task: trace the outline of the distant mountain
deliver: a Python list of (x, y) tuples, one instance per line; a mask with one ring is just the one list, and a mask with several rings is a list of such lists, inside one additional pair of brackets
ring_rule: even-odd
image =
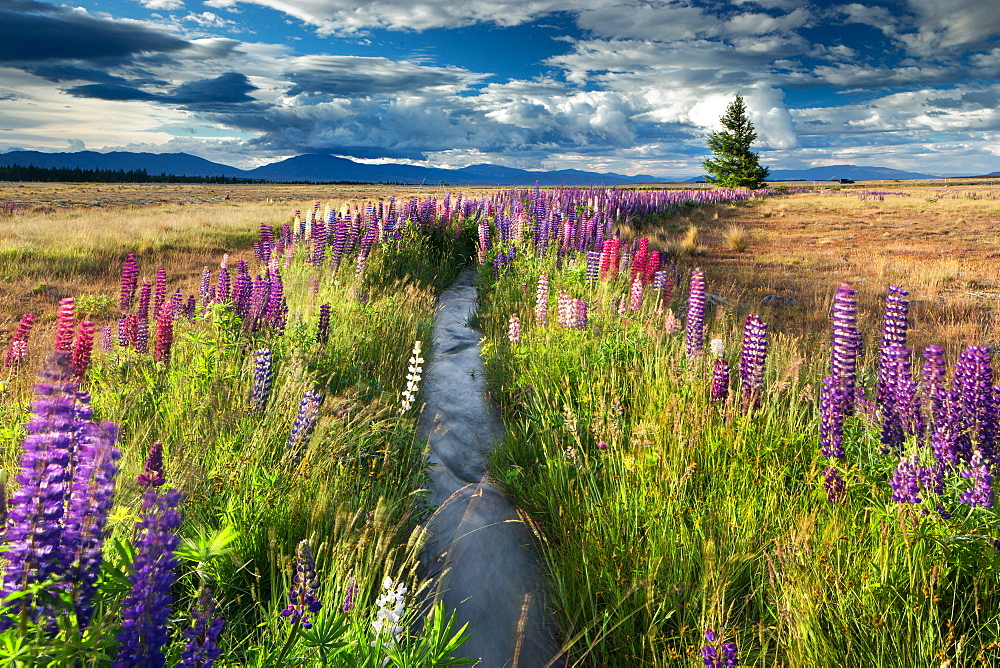
[(537, 182), (542, 185), (614, 185), (643, 182), (670, 182), (666, 179), (646, 175), (632, 176), (574, 170), (532, 171), (487, 164), (473, 165), (459, 169), (430, 168), (399, 164), (367, 164), (325, 154), (304, 154), (254, 169), (246, 173), (249, 178), (273, 180), (387, 182), (411, 184), (500, 185), (530, 185)]
[(221, 176), (278, 181), (338, 182), (477, 185), (531, 185), (537, 182), (542, 185), (617, 185), (629, 183), (671, 182), (667, 179), (647, 175), (629, 176), (612, 173), (601, 173), (576, 170), (532, 171), (485, 164), (456, 169), (429, 168), (402, 164), (368, 164), (324, 154), (304, 154), (249, 170), (242, 170), (183, 153), (168, 153), (164, 154), (119, 152), (100, 153), (92, 151), (49, 153), (34, 151), (11, 151), (0, 155), (0, 166), (25, 166), (115, 170), (144, 170), (151, 175), (166, 174), (180, 176)]
[(996, 171), (988, 174), (983, 175), (983, 177), (990, 178), (1000, 178), (1000, 171)]
[(940, 176), (896, 170), (890, 168), (850, 165), (840, 165), (824, 166), (798, 170), (790, 170), (772, 169), (768, 181), (798, 180), (815, 181), (827, 181), (843, 179), (850, 179), (858, 181), (869, 180), (895, 180), (936, 179)]
[(23, 167), (30, 166), (49, 168), (71, 168), (132, 171), (144, 169), (151, 175), (167, 174), (177, 176), (221, 176), (245, 178), (245, 172), (234, 167), (212, 162), (199, 157), (183, 153), (157, 153), (116, 152), (100, 153), (92, 151), (61, 153), (48, 153), (36, 151), (11, 151), (0, 155), (0, 166), (19, 165)]

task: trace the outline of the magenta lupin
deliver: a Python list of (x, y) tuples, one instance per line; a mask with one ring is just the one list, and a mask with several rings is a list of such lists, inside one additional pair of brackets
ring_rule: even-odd
[(75, 299), (68, 297), (61, 300), (58, 313), (55, 349), (63, 351), (71, 351), (73, 342), (73, 336), (75, 325)]
[(78, 330), (74, 344), (71, 361), (71, 369), (75, 379), (79, 381), (83, 378), (89, 366), (92, 352), (94, 336), (94, 324), (89, 321), (82, 321), (79, 325)]
[(121, 279), (119, 309), (123, 312), (128, 311), (131, 307), (133, 302), (137, 285), (139, 270), (138, 264), (136, 263), (134, 254), (128, 254), (126, 259), (121, 268)]
[(157, 319), (156, 337), (155, 341), (154, 356), (155, 360), (164, 364), (169, 364), (171, 353), (173, 334), (173, 318), (172, 307), (170, 303), (165, 303), (160, 310)]

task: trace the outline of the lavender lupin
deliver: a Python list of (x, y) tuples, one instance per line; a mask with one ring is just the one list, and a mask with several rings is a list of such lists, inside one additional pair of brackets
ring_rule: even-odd
[(740, 376), (744, 399), (747, 406), (759, 406), (763, 389), (763, 376), (767, 353), (767, 341), (766, 336), (767, 326), (758, 315), (749, 315), (745, 322), (740, 364)]
[(908, 294), (906, 290), (896, 286), (890, 286), (885, 306), (876, 395), (876, 403), (881, 404), (885, 399), (887, 366), (890, 362), (889, 355), (890, 348), (894, 346), (905, 347), (908, 327), (907, 319), (909, 303), (906, 298)]
[(851, 288), (849, 282), (845, 282), (837, 287), (832, 309), (833, 332), (831, 370), (831, 375), (844, 390), (844, 405), (845, 415), (853, 414), (854, 397), (857, 380), (857, 360), (860, 348), (860, 335), (856, 328), (856, 291)]
[(255, 365), (252, 386), (250, 396), (250, 409), (258, 413), (263, 413), (269, 400), (273, 378), (273, 357), (271, 349), (258, 349), (255, 354)]
[(328, 304), (324, 304), (320, 306), (317, 330), (317, 342), (321, 344), (326, 344), (328, 340), (330, 320), (331, 306)]
[(218, 640), (226, 621), (217, 612), (217, 606), (211, 590), (207, 587), (202, 589), (192, 609), (192, 625), (184, 631), (185, 648), (181, 655), (181, 661), (177, 664), (179, 668), (212, 668), (214, 662), (221, 654), (221, 650), (218, 646)]
[(549, 282), (548, 275), (543, 273), (539, 278), (536, 296), (535, 318), (537, 326), (545, 326), (547, 323), (549, 290)]
[(169, 591), (175, 580), (178, 562), (174, 554), (179, 541), (177, 533), (182, 518), (175, 509), (181, 498), (181, 492), (169, 489), (163, 496), (149, 489), (143, 497), (141, 517), (136, 524), (138, 535), (135, 542), (136, 556), (130, 578), (132, 585), (131, 591), (124, 601), (122, 612), (122, 629), (117, 638), (121, 646), (112, 668), (130, 668), (134, 666), (161, 668), (166, 664), (161, 648), (169, 641), (166, 625), (173, 597)]
[(685, 327), (686, 355), (690, 358), (702, 354), (704, 343), (704, 333), (705, 303), (706, 299), (704, 274), (701, 268), (697, 267), (692, 272)]
[(710, 395), (711, 402), (721, 402), (726, 400), (728, 396), (729, 384), (729, 367), (728, 363), (725, 359), (719, 358), (715, 360), (713, 368), (713, 377)]
[(961, 472), (961, 476), (967, 479), (972, 483), (972, 487), (963, 492), (960, 496), (960, 501), (969, 505), (974, 508), (978, 506), (985, 508), (993, 506), (994, 494), (992, 488), (993, 478), (990, 473), (988, 465), (981, 451), (976, 449), (971, 456), (968, 469)]
[(312, 627), (310, 617), (321, 609), (322, 605), (317, 596), (319, 585), (316, 574), (314, 558), (308, 540), (303, 540), (298, 545), (296, 551), (296, 567), (289, 593), (289, 605), (280, 613), (292, 624), (296, 624), (308, 629)]
[(301, 400), (299, 411), (286, 444), (286, 455), (293, 465), (297, 465), (309, 443), (310, 438), (319, 418), (319, 410), (323, 400), (323, 395), (314, 390), (308, 390)]

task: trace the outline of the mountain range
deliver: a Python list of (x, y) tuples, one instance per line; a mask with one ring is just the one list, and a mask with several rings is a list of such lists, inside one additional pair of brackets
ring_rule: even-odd
[[(243, 170), (184, 153), (95, 152), (89, 151), (48, 153), (36, 151), (13, 150), (0, 155), (0, 166), (24, 166), (116, 170), (144, 170), (151, 175), (200, 176), (221, 176), (272, 181), (338, 182), (471, 185), (561, 185), (616, 185), (642, 183), (704, 182), (702, 175), (681, 180), (647, 175), (628, 175), (577, 170), (533, 171), (487, 164), (473, 165), (458, 169), (432, 168), (400, 164), (368, 164), (326, 154), (304, 154), (249, 170)], [(795, 170), (772, 169), (769, 181), (887, 180), (934, 179), (938, 176), (878, 167), (847, 165), (835, 165)]]

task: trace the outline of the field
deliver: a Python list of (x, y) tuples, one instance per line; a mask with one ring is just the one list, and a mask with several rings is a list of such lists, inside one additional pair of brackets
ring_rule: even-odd
[[(1000, 666), (1000, 524), (991, 498), (1000, 400), (991, 357), (1000, 342), (1000, 186), (977, 183), (871, 186), (772, 193), (748, 199), (703, 190), (678, 202), (656, 191), (452, 189), (326, 186), (134, 186), (6, 184), (0, 195), (18, 206), (0, 219), (0, 330), (17, 341), (22, 312), (37, 318), (7, 364), (1, 457), (12, 495), (4, 580), (8, 598), (0, 657), (16, 665), (109, 665), (113, 660), (202, 666), (214, 650), (218, 665), (440, 665), (498, 630), (452, 625), (418, 564), (428, 517), (425, 446), (416, 432), (420, 377), (416, 340), (429, 360), (435, 298), (467, 262), (477, 264), (484, 371), (507, 432), (490, 461), (489, 477), (511, 498), (534, 537), (561, 648), (551, 665), (612, 666), (734, 665), (767, 666)], [(59, 451), (57, 413), (33, 384), (39, 368), (76, 409), (68, 451)], [(83, 480), (81, 496), (45, 497), (67, 480)], [(83, 363), (76, 351), (93, 335), (93, 358)], [(163, 443), (165, 467), (156, 466), (153, 442)], [(80, 507), (93, 508), (97, 522), (80, 522)], [(43, 520), (31, 508), (60, 506)]]

